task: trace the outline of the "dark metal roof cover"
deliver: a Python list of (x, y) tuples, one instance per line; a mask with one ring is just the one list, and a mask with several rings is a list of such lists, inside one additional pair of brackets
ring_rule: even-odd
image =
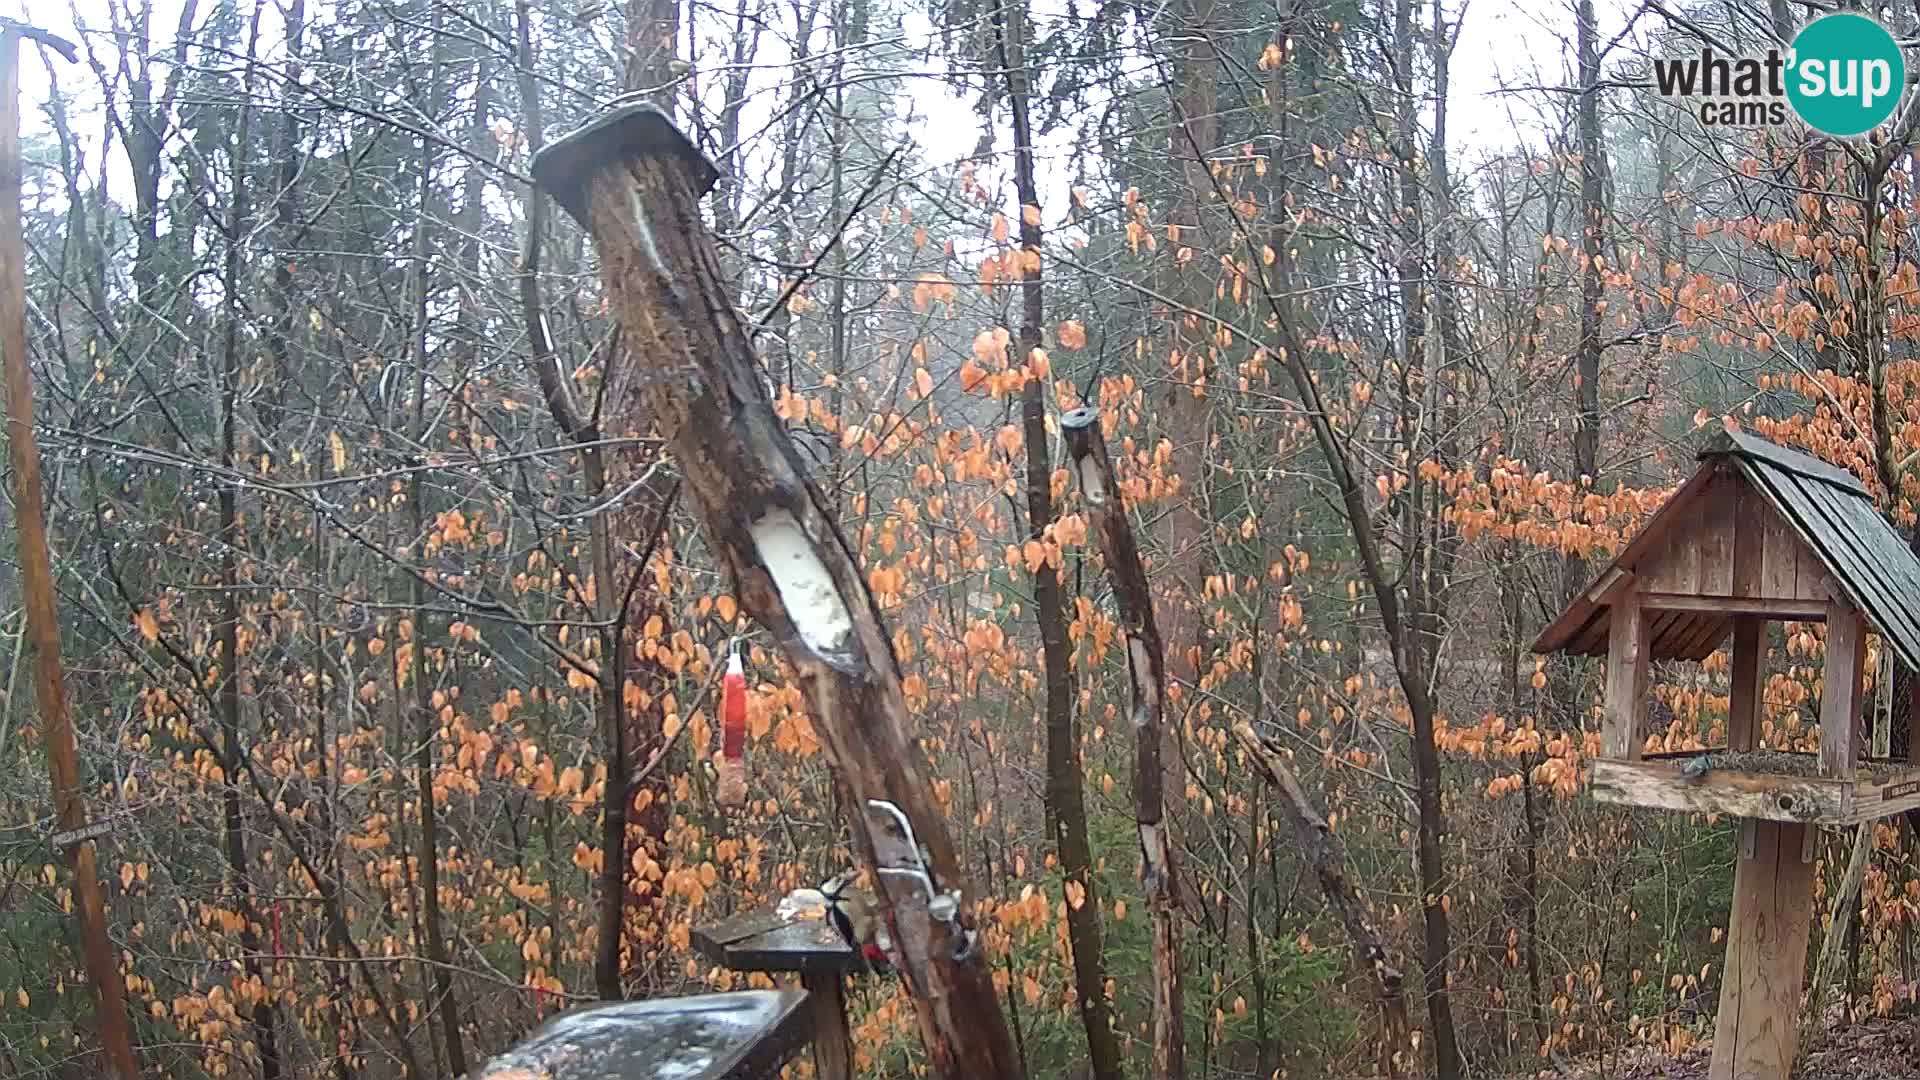
[(1724, 432), (1701, 449), (1700, 459), (1729, 458), (1825, 565), (1835, 585), (1883, 637), (1910, 669), (1920, 669), (1920, 564), (1906, 542), (1876, 509), (1868, 488), (1851, 473), (1810, 456), (1743, 432)]

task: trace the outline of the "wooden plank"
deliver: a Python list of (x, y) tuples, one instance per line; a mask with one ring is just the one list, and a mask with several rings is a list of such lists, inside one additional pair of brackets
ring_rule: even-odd
[(1697, 570), (1696, 586), (1691, 592), (1698, 595), (1713, 596), (1731, 596), (1733, 592), (1737, 499), (1743, 485), (1737, 476), (1726, 476), (1717, 480), (1708, 493), (1700, 526), (1695, 539)]
[(1646, 614), (1638, 604), (1637, 590), (1630, 589), (1616, 599), (1611, 611), (1603, 741), (1606, 756), (1623, 759), (1634, 759), (1640, 755), (1639, 720), (1644, 711), (1648, 682), (1649, 644)]
[(811, 972), (801, 975), (801, 983), (809, 995), (809, 1005), (813, 1014), (813, 1056), (816, 1077), (822, 1080), (852, 1080), (852, 1044), (845, 997), (844, 980), (839, 974)]
[(1853, 781), (1712, 769), (1697, 779), (1684, 778), (1681, 765), (1669, 760), (1640, 762), (1601, 757), (1594, 760), (1589, 789), (1596, 801), (1684, 812), (1835, 825), (1850, 823), (1855, 806)]
[(1725, 615), (1749, 615), (1784, 621), (1820, 621), (1826, 617), (1826, 604), (1790, 599), (1756, 598), (1729, 596), (1702, 596), (1665, 593), (1641, 593), (1641, 605), (1649, 610), (1715, 613)]
[(785, 925), (790, 921), (777, 914), (773, 907), (762, 907), (736, 914), (710, 926), (692, 928), (691, 935), (697, 947), (703, 939), (713, 946), (723, 948), (744, 939), (766, 933)]
[(1646, 626), (1645, 633), (1649, 659), (1670, 658), (1678, 653), (1674, 649), (1675, 641), (1688, 616), (1682, 611), (1649, 611), (1642, 608)]
[[(1802, 543), (1813, 549), (1821, 568), (1823, 587), (1831, 600), (1844, 593), (1857, 605), (1881, 596), (1879, 589), (1859, 584), (1872, 576), (1860, 550), (1844, 540), (1855, 532), (1891, 534), (1891, 528), (1867, 503), (1865, 513), (1856, 516), (1839, 505), (1861, 501), (1832, 494), (1832, 487), (1758, 465), (1750, 467), (1756, 490), (1761, 491), (1784, 520), (1792, 526)], [(1920, 597), (1918, 591), (1910, 599), (1874, 615), (1880, 629), (1889, 633), (1907, 661), (1920, 665)], [(1804, 593), (1809, 570), (1803, 561), (1799, 571)], [(1888, 546), (1904, 551), (1904, 544), (1896, 543)]]
[(1894, 667), (1890, 643), (1881, 635), (1879, 649), (1874, 652), (1877, 662), (1872, 666), (1873, 686), (1869, 708), (1871, 737), (1869, 755), (1874, 758), (1885, 759), (1891, 755), (1891, 710), (1893, 673)]
[(1920, 809), (1920, 768), (1911, 768), (1880, 780), (1862, 779), (1857, 783), (1854, 817), (1857, 823), (1905, 813), (1910, 810)]
[(1765, 512), (1765, 523), (1762, 541), (1762, 563), (1758, 595), (1786, 598), (1805, 599), (1808, 585), (1800, 581), (1798, 573), (1802, 557), (1813, 558), (1788, 524), (1766, 504), (1763, 497), (1749, 486), (1747, 494), (1749, 501), (1759, 505)]
[(1824, 602), (1833, 596), (1828, 570), (1819, 555), (1796, 537), (1797, 547), (1797, 579), (1801, 598), (1811, 601)]
[(1866, 590), (1859, 599), (1873, 598), (1895, 605), (1920, 599), (1920, 580), (1914, 574), (1903, 542), (1868, 501), (1842, 498), (1823, 486), (1798, 480), (1801, 489), (1824, 515), (1832, 528), (1822, 549), (1837, 554), (1844, 552), (1865, 572), (1853, 576), (1845, 584)]
[(1604, 656), (1607, 648), (1608, 630), (1606, 609), (1595, 609), (1589, 622), (1578, 631), (1560, 651), (1575, 655), (1590, 656)]
[(1731, 672), (1731, 683), (1727, 746), (1736, 751), (1755, 749), (1761, 728), (1766, 678), (1765, 652), (1768, 640), (1765, 620), (1756, 616), (1743, 616), (1735, 620)]
[(1767, 526), (1773, 514), (1743, 475), (1729, 483), (1734, 504), (1733, 567), (1731, 595), (1743, 598), (1764, 596), (1764, 556)]
[(1642, 590), (1667, 593), (1694, 594), (1699, 593), (1701, 518), (1696, 516), (1689, 521), (1671, 529), (1664, 536), (1665, 543), (1636, 568)]
[(1863, 618), (1850, 604), (1837, 599), (1830, 604), (1827, 624), (1826, 657), (1820, 708), (1820, 754), (1822, 775), (1852, 778), (1858, 740), (1860, 687), (1865, 645), (1865, 630)]
[(1754, 834), (1750, 852), (1742, 849), (1737, 860), (1733, 901), (1714, 1047), (1708, 1076), (1730, 1080), (1787, 1080), (1797, 1048), (1802, 990), (1812, 912), (1813, 864), (1800, 858), (1807, 825), (1766, 821), (1744, 823)]
[(1609, 606), (1622, 591), (1633, 586), (1635, 575), (1620, 566), (1610, 566), (1586, 591), (1584, 595), (1589, 602), (1602, 606)]

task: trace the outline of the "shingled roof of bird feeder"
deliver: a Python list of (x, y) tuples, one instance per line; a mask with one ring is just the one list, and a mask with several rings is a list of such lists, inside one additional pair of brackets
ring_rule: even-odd
[[(1669, 580), (1694, 585), (1675, 592), (1704, 597), (1798, 597), (1805, 606), (1785, 604), (1745, 613), (1805, 621), (1824, 619), (1819, 603), (1830, 586), (1862, 613), (1907, 666), (1920, 670), (1920, 561), (1875, 507), (1868, 489), (1851, 472), (1744, 432), (1725, 432), (1713, 438), (1698, 454), (1703, 466), (1675, 493), (1616, 558), (1533, 643), (1534, 652), (1605, 656), (1612, 608), (1607, 597), (1626, 577), (1644, 571), (1665, 563)], [(1650, 627), (1652, 659), (1703, 659), (1720, 647), (1739, 612), (1725, 605), (1663, 609)], [(1735, 580), (1733, 544), (1766, 543), (1765, 582)], [(1728, 477), (1740, 477), (1778, 522), (1743, 517), (1744, 501)], [(1788, 534), (1799, 544), (1782, 542)]]

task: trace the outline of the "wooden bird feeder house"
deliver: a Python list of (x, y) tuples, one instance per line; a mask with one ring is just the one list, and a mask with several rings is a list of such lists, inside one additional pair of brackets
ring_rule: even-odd
[[(1920, 671), (1920, 561), (1877, 510), (1865, 485), (1845, 470), (1750, 435), (1726, 432), (1700, 452), (1701, 467), (1534, 643), (1535, 652), (1606, 657), (1602, 754), (1593, 764), (1590, 791), (1598, 801), (1742, 818), (1729, 937), (1710, 1075), (1713, 1080), (1786, 1080), (1797, 1050), (1803, 980), (1812, 914), (1814, 841), (1820, 826), (1849, 826), (1920, 807), (1920, 770), (1911, 763), (1864, 762), (1861, 700), (1869, 632), (1908, 668)], [(1817, 758), (1768, 748), (1761, 738), (1769, 621), (1827, 624)], [(1647, 727), (1651, 660), (1704, 660), (1731, 637), (1731, 674), (1725, 746), (1660, 753), (1662, 732)]]

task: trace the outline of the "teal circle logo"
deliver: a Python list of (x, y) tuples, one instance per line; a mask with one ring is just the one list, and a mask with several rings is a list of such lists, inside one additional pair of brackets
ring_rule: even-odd
[(1806, 25), (1794, 39), (1788, 65), (1787, 96), (1796, 113), (1813, 129), (1839, 138), (1863, 135), (1890, 118), (1900, 101), (1906, 86), (1906, 64), (1894, 36), (1876, 20), (1859, 14), (1842, 13), (1823, 16)]

